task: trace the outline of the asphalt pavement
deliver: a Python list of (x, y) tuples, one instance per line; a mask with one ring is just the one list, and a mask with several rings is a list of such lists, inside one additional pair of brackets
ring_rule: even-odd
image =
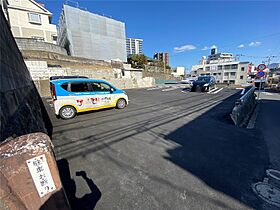
[(159, 209), (264, 209), (263, 201), (254, 194), (251, 188), (252, 184), (263, 179), (265, 170), (270, 164), (270, 155), (268, 146), (262, 132), (259, 128), (252, 129), (238, 128), (234, 126), (230, 119), (229, 115), (241, 90), (227, 88), (211, 93), (194, 93), (178, 88), (169, 87), (131, 90), (127, 90), (130, 100), (129, 106), (122, 110), (110, 109), (81, 114), (70, 120), (57, 119), (52, 112), (51, 107), (47, 105), (53, 126), (53, 133), (52, 138), (60, 172), (67, 196), (74, 209)]

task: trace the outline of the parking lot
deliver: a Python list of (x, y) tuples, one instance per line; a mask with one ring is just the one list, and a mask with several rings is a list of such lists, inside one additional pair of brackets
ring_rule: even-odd
[(122, 110), (111, 109), (80, 114), (73, 119), (69, 120), (56, 119), (46, 99), (45, 103), (53, 124), (53, 133), (52, 137), (56, 156), (63, 184), (70, 202), (74, 209), (143, 209), (244, 209), (259, 208), (264, 205), (254, 194), (251, 189), (251, 184), (256, 181), (262, 179), (264, 170), (268, 163), (267, 147), (256, 129), (248, 130), (235, 127), (231, 121), (229, 115), (235, 100), (240, 95), (240, 90), (226, 88), (219, 88), (211, 93), (194, 93), (177, 86), (142, 89), (127, 90), (130, 101), (128, 107)]

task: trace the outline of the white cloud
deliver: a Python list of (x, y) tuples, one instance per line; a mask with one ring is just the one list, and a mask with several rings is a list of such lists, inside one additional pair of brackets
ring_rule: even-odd
[(205, 51), (209, 49), (209, 47), (206, 46), (200, 50)]
[(257, 47), (257, 46), (261, 45), (261, 42), (257, 41), (254, 41), (250, 43), (249, 46), (253, 47)]
[(237, 47), (240, 48), (244, 48), (246, 46), (243, 44), (241, 44)]
[(173, 49), (175, 53), (179, 53), (183, 52), (197, 49), (197, 47), (193, 45), (189, 44), (188, 45), (184, 45), (179, 47), (176, 47)]

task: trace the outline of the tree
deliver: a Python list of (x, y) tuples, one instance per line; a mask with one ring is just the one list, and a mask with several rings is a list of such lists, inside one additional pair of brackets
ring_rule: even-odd
[(144, 68), (145, 66), (146, 63), (147, 65), (147, 59), (145, 55), (141, 54), (137, 55), (133, 55), (129, 58), (128, 59), (128, 63), (131, 64), (133, 68)]

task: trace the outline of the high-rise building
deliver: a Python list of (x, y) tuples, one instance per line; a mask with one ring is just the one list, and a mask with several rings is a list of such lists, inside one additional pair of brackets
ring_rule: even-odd
[(11, 28), (12, 33), (15, 38), (31, 38), (46, 42), (52, 43), (56, 43), (57, 35), (57, 30), (55, 25), (51, 23), (52, 17), (52, 13), (45, 8), (43, 4), (38, 3), (33, 0), (20, 0), (22, 1), (14, 0), (8, 0), (8, 16)]
[(170, 61), (170, 57), (169, 53), (165, 52), (158, 52), (160, 53), (155, 53), (154, 55), (154, 59), (161, 60), (159, 61), (165, 62), (163, 63), (167, 66), (169, 66)]
[(63, 5), (63, 10), (60, 17), (58, 25), (58, 44), (63, 47), (67, 50), (69, 55), (93, 59), (100, 60), (111, 60), (115, 59), (125, 62), (127, 61), (125, 33), (125, 23), (109, 18), (102, 16), (67, 5)]
[(143, 54), (142, 47), (143, 41), (142, 39), (126, 38), (126, 45), (127, 55), (139, 54)]

